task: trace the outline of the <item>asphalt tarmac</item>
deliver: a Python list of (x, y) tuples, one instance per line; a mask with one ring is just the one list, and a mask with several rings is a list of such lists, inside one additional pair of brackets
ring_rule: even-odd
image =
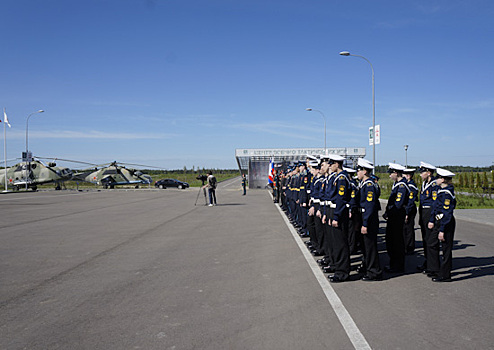
[[(327, 282), (306, 252), (303, 242), (288, 226), (266, 190), (252, 190), (242, 197), (239, 178), (221, 183), (217, 192), (219, 206), (204, 206), (204, 198), (198, 189), (67, 191), (5, 194), (0, 197), (0, 349), (341, 349), (494, 349), (494, 276), (493, 210), (483, 212), (479, 217), (458, 211), (453, 267), (453, 283), (433, 283), (424, 275), (415, 271), (415, 266), (421, 262), (420, 231), (416, 230), (418, 242), (417, 255), (407, 256), (407, 272), (403, 275), (387, 275), (382, 282), (361, 282), (354, 271), (349, 282), (334, 285)], [(387, 263), (386, 253), (381, 251), (381, 263)]]

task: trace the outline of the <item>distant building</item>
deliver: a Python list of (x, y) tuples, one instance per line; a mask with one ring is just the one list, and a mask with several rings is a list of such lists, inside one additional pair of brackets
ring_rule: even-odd
[[(293, 163), (300, 161), (305, 161), (307, 154), (314, 155), (324, 154), (325, 152), (324, 148), (293, 148), (281, 149), (277, 148), (275, 149), (235, 149), (235, 155), (239, 169), (242, 173), (246, 173), (249, 183), (249, 188), (264, 188), (268, 183), (268, 175), (269, 161), (273, 158), (275, 163), (284, 169)], [(353, 167), (358, 158), (363, 158), (366, 154), (366, 149), (361, 147), (353, 148), (327, 148), (326, 154), (337, 154), (346, 157), (348, 161), (345, 166)]]

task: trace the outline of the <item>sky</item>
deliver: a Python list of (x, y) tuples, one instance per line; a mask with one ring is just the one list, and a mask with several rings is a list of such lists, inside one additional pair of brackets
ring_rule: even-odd
[[(343, 57), (338, 52), (345, 51), (368, 58), (375, 71), (376, 124), (381, 127), (381, 143), (376, 146), (376, 164), (392, 162), (415, 165), (422, 161), (438, 165), (490, 166), (494, 164), (494, 2), (490, 0), (427, 0), (421, 1), (369, 0), (249, 0), (1, 0), (0, 5), (0, 108), (5, 108), (12, 128), (7, 130), (7, 159), (19, 157), (25, 148), (27, 117), (41, 108), (45, 112), (30, 116), (28, 126), (30, 150), (37, 156), (77, 160), (100, 164), (116, 160), (168, 169), (197, 168), (236, 168), (235, 148), (307, 148), (324, 146), (324, 125), (322, 115), (306, 108), (321, 110), (327, 120), (327, 147), (367, 147), (367, 159), (372, 160), (372, 149), (368, 143), (368, 129), (372, 124), (372, 67), (360, 57)], [(406, 156), (404, 144), (410, 145)]]

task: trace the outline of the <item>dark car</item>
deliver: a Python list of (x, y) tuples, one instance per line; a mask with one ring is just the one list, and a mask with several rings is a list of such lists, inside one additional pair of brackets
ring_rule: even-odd
[(164, 189), (168, 187), (175, 187), (179, 189), (185, 189), (189, 187), (189, 184), (175, 179), (162, 179), (155, 182), (155, 187), (162, 189)]

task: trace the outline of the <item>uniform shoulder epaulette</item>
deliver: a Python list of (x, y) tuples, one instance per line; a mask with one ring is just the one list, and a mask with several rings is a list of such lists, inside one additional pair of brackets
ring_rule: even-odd
[(341, 174), (341, 173), (337, 175), (334, 180), (334, 184), (336, 185), (336, 183), (339, 179), (343, 178), (344, 179), (348, 182), (351, 183), (351, 182), (345, 174)]

